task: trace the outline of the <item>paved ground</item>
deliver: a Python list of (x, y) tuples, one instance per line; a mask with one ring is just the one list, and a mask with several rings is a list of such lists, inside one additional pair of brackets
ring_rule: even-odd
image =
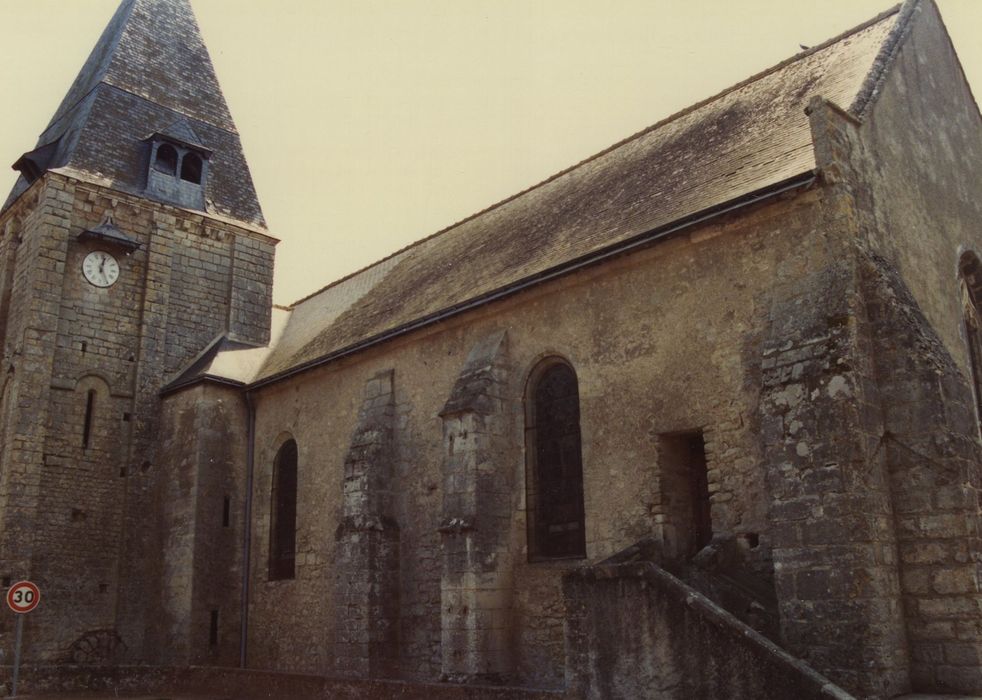
[(15, 697), (27, 700), (235, 700), (229, 696), (211, 695), (172, 695), (168, 694), (148, 695), (136, 695), (104, 693), (88, 693), (86, 694), (32, 695), (19, 695)]
[[(145, 695), (135, 695), (104, 693), (97, 693), (62, 695), (20, 695), (16, 697), (26, 700), (235, 700), (232, 696), (212, 695), (173, 695), (169, 694)], [(915, 694), (896, 697), (894, 700), (982, 700), (982, 696), (943, 695), (923, 694)]]

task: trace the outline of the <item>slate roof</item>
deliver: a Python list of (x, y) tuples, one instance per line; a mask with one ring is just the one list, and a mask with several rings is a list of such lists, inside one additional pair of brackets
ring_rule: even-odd
[(163, 136), (188, 146), (203, 150), (209, 150), (194, 131), (190, 124), (186, 118), (182, 118), (157, 133)]
[[(205, 195), (209, 213), (265, 229), (265, 223), (236, 130), (188, 0), (123, 0), (31, 154), (25, 156), (34, 158), (41, 170), (57, 170), (83, 177), (91, 176), (118, 190), (144, 195), (150, 146), (143, 140), (150, 134), (176, 129), (213, 151)], [(3, 208), (9, 206), (29, 185), (21, 175)]]
[(813, 172), (816, 166), (806, 106), (813, 96), (820, 96), (860, 116), (875, 95), (879, 82), (917, 7), (918, 0), (913, 0), (788, 60), (647, 129), (521, 193), (417, 243), (294, 304), (281, 336), (251, 381), (259, 385), (355, 350), (398, 332), (418, 326), (475, 300), (495, 295), (618, 244)]
[(255, 378), (281, 337), (285, 326), (290, 317), (290, 310), (283, 307), (274, 306), (271, 315), (271, 340), (269, 345), (258, 347), (254, 345), (237, 341), (224, 334), (215, 339), (182, 370), (173, 375), (164, 385), (162, 392), (167, 393), (204, 380), (211, 380), (228, 385), (245, 386)]

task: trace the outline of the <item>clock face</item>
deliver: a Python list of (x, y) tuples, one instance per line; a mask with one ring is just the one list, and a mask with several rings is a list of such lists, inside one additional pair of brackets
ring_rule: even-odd
[(84, 258), (82, 265), (83, 274), (87, 281), (97, 287), (108, 287), (114, 284), (119, 277), (120, 269), (117, 260), (110, 254), (103, 251), (93, 251)]

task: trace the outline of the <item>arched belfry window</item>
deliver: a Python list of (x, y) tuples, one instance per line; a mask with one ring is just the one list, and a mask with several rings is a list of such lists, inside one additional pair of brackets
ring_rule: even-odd
[(202, 159), (195, 154), (190, 152), (185, 154), (182, 160), (180, 176), (182, 180), (196, 184), (200, 184), (202, 179)]
[(178, 157), (178, 152), (172, 145), (164, 143), (157, 148), (153, 166), (156, 171), (172, 176), (176, 175), (177, 171)]
[(204, 210), (206, 205), (205, 195), (209, 169), (209, 160), (213, 152), (202, 144), (187, 120), (181, 120), (160, 132), (155, 132), (146, 138), (150, 149), (150, 166), (147, 173), (146, 192), (157, 198), (187, 208)]
[(531, 374), (526, 391), (526, 494), (529, 560), (585, 557), (585, 525), (578, 383), (573, 367), (558, 358), (550, 358), (540, 363)]
[(274, 460), (272, 480), (269, 561), (269, 580), (293, 579), (295, 575), (297, 479), (298, 448), (295, 440), (289, 439), (279, 449)]
[(982, 310), (982, 262), (974, 253), (965, 253), (960, 262), (960, 272), (962, 280), (962, 305), (971, 376), (978, 418), (982, 423)]

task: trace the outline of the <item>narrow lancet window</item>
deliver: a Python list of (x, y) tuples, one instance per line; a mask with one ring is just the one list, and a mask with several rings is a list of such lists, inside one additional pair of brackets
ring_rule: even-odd
[(84, 416), (82, 445), (84, 449), (89, 448), (90, 444), (96, 393), (95, 389), (90, 389), (86, 395), (86, 404)]
[(219, 640), (219, 610), (210, 610), (209, 641), (209, 645), (212, 647), (217, 647)]
[(296, 516), (297, 488), (297, 466), (298, 454), (297, 443), (291, 439), (281, 446), (274, 461), (271, 501), (269, 568), (269, 580), (293, 579), (295, 575)]
[(545, 361), (531, 374), (527, 394), (526, 457), (527, 461), (526, 484), (529, 560), (585, 557), (585, 522), (578, 385), (575, 372), (568, 364), (554, 358)]

